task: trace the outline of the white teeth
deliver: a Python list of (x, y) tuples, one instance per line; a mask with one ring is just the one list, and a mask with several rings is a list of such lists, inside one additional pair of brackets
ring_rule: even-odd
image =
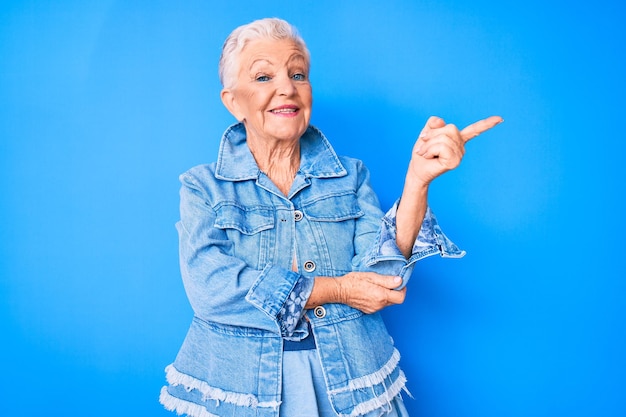
[(280, 109), (272, 110), (273, 113), (292, 113), (296, 111), (296, 109), (289, 109), (285, 108), (287, 109)]

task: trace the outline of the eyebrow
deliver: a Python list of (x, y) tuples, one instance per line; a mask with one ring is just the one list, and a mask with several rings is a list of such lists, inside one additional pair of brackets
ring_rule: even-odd
[(301, 53), (294, 53), (288, 60), (288, 62), (297, 61), (295, 60), (301, 61), (305, 63), (307, 62), (306, 57)]
[(253, 68), (256, 64), (260, 63), (264, 63), (262, 62), (272, 65), (272, 63), (270, 60), (263, 58), (258, 58), (251, 62), (250, 66), (248, 67)]
[[(287, 61), (287, 63), (290, 63), (294, 61), (301, 61), (305, 64), (307, 62), (306, 58), (302, 53), (298, 52), (293, 54), (292, 54)], [(253, 68), (257, 63), (262, 62), (269, 63), (267, 64), (273, 65), (273, 62), (266, 58), (257, 58), (250, 64), (250, 68)]]

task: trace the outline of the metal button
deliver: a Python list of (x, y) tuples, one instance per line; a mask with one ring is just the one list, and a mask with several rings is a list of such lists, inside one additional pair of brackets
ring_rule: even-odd
[(303, 213), (299, 210), (295, 210), (294, 213), (294, 218), (296, 222), (301, 221), (303, 217)]
[(324, 307), (322, 306), (318, 306), (314, 308), (314, 315), (318, 318), (324, 318), (326, 315), (326, 311)]
[(310, 260), (304, 263), (303, 267), (306, 272), (311, 272), (315, 270), (316, 268), (316, 266), (314, 262)]

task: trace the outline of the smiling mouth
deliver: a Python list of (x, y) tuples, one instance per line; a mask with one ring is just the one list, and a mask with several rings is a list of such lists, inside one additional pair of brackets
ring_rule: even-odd
[(291, 114), (296, 113), (299, 109), (296, 107), (281, 107), (274, 109), (270, 110), (271, 113), (276, 114)]

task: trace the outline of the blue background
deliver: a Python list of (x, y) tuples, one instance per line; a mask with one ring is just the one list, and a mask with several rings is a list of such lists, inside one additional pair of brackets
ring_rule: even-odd
[(434, 113), (461, 127), (491, 114), (503, 115), (505, 123), (471, 142), (462, 166), (434, 182), (429, 200), (449, 236), (469, 253), (463, 260), (428, 259), (419, 266), (410, 283), (407, 302), (384, 312), (400, 351), (414, 400), (406, 400), (413, 416), (441, 417), (550, 416), (626, 416), (626, 376), (624, 214), (625, 17), (624, 6), (614, 1), (581, 2), (325, 1), (280, 3), (185, 1), (2, 1), (0, 8), (0, 310), (2, 374), (0, 415), (169, 416), (157, 402), (165, 366), (173, 360), (192, 316), (179, 276), (177, 254), (178, 174), (194, 165), (214, 160), (221, 133), (233, 120), (220, 103), (216, 66), (222, 42), (234, 27), (260, 17), (279, 16), (298, 26), (312, 53), (313, 123), (322, 128), (339, 152), (362, 158), (368, 165), (385, 209), (398, 197), (412, 145), (427, 117)]

